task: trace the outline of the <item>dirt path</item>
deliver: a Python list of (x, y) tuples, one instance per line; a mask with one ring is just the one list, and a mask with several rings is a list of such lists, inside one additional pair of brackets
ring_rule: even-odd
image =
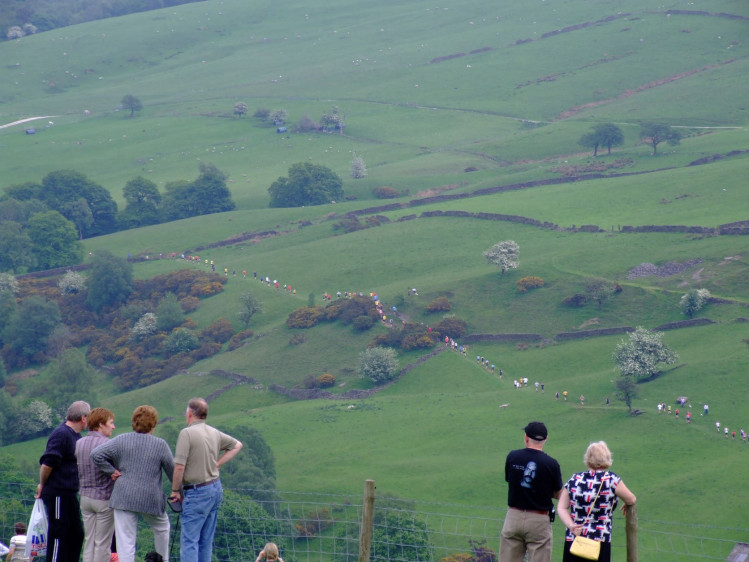
[(0, 129), (2, 129), (29, 122), (42, 119), (47, 119), (52, 118), (57, 116), (40, 116), (34, 117), (27, 118), (2, 125), (0, 125)]

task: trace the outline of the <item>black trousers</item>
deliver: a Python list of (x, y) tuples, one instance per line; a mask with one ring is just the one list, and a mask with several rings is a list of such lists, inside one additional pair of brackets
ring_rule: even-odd
[(48, 520), (48, 541), (46, 562), (79, 562), (84, 538), (84, 531), (81, 517), (79, 501), (76, 494), (55, 496), (42, 494), (42, 499), (46, 507)]

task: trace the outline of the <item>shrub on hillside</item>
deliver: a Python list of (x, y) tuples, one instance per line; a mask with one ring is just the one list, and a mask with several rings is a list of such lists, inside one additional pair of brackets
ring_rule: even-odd
[(366, 331), (373, 327), (376, 321), (373, 317), (366, 315), (362, 315), (355, 318), (353, 322), (353, 326), (355, 330), (361, 332)]
[(429, 349), (435, 345), (435, 341), (427, 334), (411, 334), (404, 338), (401, 343), (401, 349), (407, 351), (417, 349)]
[(384, 186), (373, 188), (372, 192), (375, 198), (380, 199), (388, 199), (397, 198), (400, 196), (399, 192), (395, 189), (390, 187)]
[(300, 345), (306, 342), (307, 340), (306, 335), (302, 333), (295, 333), (289, 340), (289, 345), (291, 346)]
[(520, 279), (516, 284), (519, 292), (524, 293), (530, 290), (542, 287), (544, 286), (544, 282), (541, 278), (533, 276), (527, 276)]
[(242, 346), (248, 338), (250, 338), (254, 335), (252, 330), (243, 330), (233, 335), (229, 340), (228, 346), (227, 346), (230, 351), (238, 348)]
[(188, 296), (183, 298), (179, 301), (182, 308), (183, 312), (187, 313), (191, 312), (195, 310), (199, 307), (200, 302), (198, 298), (194, 296)]
[(562, 300), (562, 305), (569, 307), (578, 308), (583, 306), (587, 303), (589, 299), (587, 295), (583, 293), (575, 293), (577, 294), (567, 297)]
[(379, 316), (374, 302), (371, 298), (355, 296), (349, 299), (340, 299), (330, 302), (325, 308), (325, 319), (332, 321), (337, 320), (343, 325), (349, 325), (357, 318), (361, 316), (370, 316), (375, 321)]
[(320, 388), (326, 388), (334, 386), (337, 378), (333, 375), (328, 373), (324, 373), (317, 378), (317, 383)]
[(298, 537), (303, 538), (313, 537), (318, 535), (332, 526), (335, 521), (328, 508), (318, 508), (309, 511), (304, 518), (294, 525)]
[(454, 316), (449, 316), (444, 318), (432, 328), (433, 332), (437, 332), (441, 338), (448, 337), (456, 340), (464, 335), (466, 332), (467, 322)]
[(182, 352), (189, 352), (199, 347), (200, 343), (197, 335), (190, 330), (183, 328), (177, 328), (170, 334), (164, 344), (165, 351), (170, 354), (176, 354)]
[(194, 361), (199, 361), (205, 359), (214, 355), (220, 352), (223, 346), (220, 342), (210, 341), (200, 343), (200, 347), (194, 350), (190, 354), (190, 358)]
[(234, 327), (229, 321), (223, 318), (219, 318), (201, 332), (201, 337), (208, 340), (222, 344), (228, 341), (234, 334)]
[(426, 311), (430, 313), (441, 312), (445, 312), (450, 310), (451, 306), (447, 297), (442, 296), (435, 299), (426, 306)]
[(300, 308), (292, 312), (287, 319), (286, 323), (287, 327), (292, 328), (303, 329), (310, 328), (314, 326), (324, 319), (325, 315), (324, 310), (318, 306), (309, 306)]

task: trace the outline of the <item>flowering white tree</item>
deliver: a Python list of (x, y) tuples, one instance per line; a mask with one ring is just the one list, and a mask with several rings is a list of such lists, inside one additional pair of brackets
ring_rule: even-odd
[(283, 125), (287, 118), (287, 111), (284, 109), (273, 109), (270, 113), (268, 118), (270, 122), (274, 123), (276, 125)]
[(706, 289), (702, 288), (703, 289), (691, 289), (680, 298), (680, 307), (683, 313), (690, 318), (692, 317), (703, 308), (710, 296), (710, 292)]
[(234, 108), (233, 113), (239, 117), (248, 113), (248, 106), (243, 102), (237, 102), (234, 106)]
[(141, 339), (153, 334), (157, 331), (157, 326), (158, 320), (156, 314), (148, 312), (150, 313), (144, 313), (131, 329), (131, 335), (133, 339)]
[(85, 278), (79, 274), (72, 271), (68, 270), (58, 282), (58, 287), (62, 294), (73, 294), (78, 293), (85, 289)]
[(497, 265), (501, 270), (502, 274), (511, 269), (516, 269), (519, 265), (518, 257), (519, 253), (519, 245), (515, 242), (511, 240), (499, 242), (486, 251), (482, 254), (487, 260), (491, 264)]
[(10, 274), (6, 273), (0, 273), (0, 293), (7, 291), (13, 294), (17, 294), (19, 287), (18, 282), (14, 276)]
[(39, 400), (32, 400), (28, 406), (28, 416), (25, 415), (27, 427), (23, 428), (29, 433), (36, 433), (52, 427), (56, 424), (56, 419), (50, 406), (44, 402)]
[(363, 351), (360, 355), (360, 359), (358, 369), (359, 374), (370, 379), (377, 384), (383, 383), (393, 378), (398, 371), (399, 365), (394, 349), (382, 347), (374, 347)]
[(660, 363), (673, 364), (678, 360), (679, 355), (662, 342), (663, 333), (650, 331), (642, 327), (637, 327), (634, 332), (629, 333), (629, 341), (623, 340), (617, 346), (613, 356), (622, 376), (630, 376), (636, 379), (646, 378), (656, 374)]
[(363, 178), (367, 176), (367, 170), (363, 158), (358, 156), (354, 153), (352, 161), (350, 170), (350, 174), (353, 179), (359, 179)]

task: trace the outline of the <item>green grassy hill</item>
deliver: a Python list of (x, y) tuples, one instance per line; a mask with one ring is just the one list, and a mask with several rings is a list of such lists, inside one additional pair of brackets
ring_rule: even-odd
[[(121, 204), (123, 184), (140, 173), (159, 183), (196, 177), (199, 162), (210, 162), (227, 172), (238, 210), (85, 240), (87, 253), (108, 249), (117, 255), (186, 252), (250, 232), (275, 232), (261, 240), (199, 251), (219, 268), (254, 271), (295, 287), (297, 294), (272, 290), (251, 279), (230, 278), (223, 293), (206, 300), (190, 317), (202, 328), (221, 316), (235, 322), (239, 294), (252, 290), (266, 309), (250, 323), (257, 336), (247, 346), (199, 362), (187, 373), (123, 395), (105, 389), (102, 403), (116, 411), (122, 429), (134, 406), (146, 402), (176, 418), (190, 396), (211, 394), (229, 383), (215, 368), (252, 376), (260, 386), (242, 385), (213, 399), (211, 421), (225, 428), (246, 422), (261, 430), (276, 455), (279, 490), (357, 494), (364, 479), (375, 478), (379, 490), (419, 500), (481, 506), (505, 505), (502, 464), (508, 449), (523, 445), (521, 428), (533, 418), (550, 425), (549, 452), (560, 460), (565, 475), (579, 469), (587, 442), (606, 439), (615, 454), (614, 468), (637, 495), (643, 526), (671, 521), (689, 535), (711, 532), (691, 529), (697, 512), (721, 534), (740, 535), (747, 494), (738, 482), (745, 469), (749, 445), (717, 435), (713, 423), (749, 430), (747, 326), (749, 295), (746, 236), (620, 231), (622, 226), (677, 225), (709, 227), (748, 219), (747, 190), (747, 6), (728, 0), (694, 1), (685, 14), (677, 2), (563, 3), (459, 2), (438, 8), (427, 2), (250, 2), (222, 0), (75, 26), (0, 44), (0, 125), (36, 115), (37, 135), (23, 135), (24, 124), (0, 129), (3, 185), (40, 180), (48, 171), (72, 167), (106, 187)], [(292, 347), (285, 317), (314, 296), (340, 291), (374, 292), (410, 320), (433, 324), (441, 319), (424, 311), (431, 299), (447, 295), (455, 315), (467, 321), (469, 334), (538, 333), (544, 342), (527, 346), (484, 342), (471, 345), (466, 359), (447, 351), (423, 363), (388, 388), (365, 400), (293, 401), (268, 390), (268, 385), (296, 386), (308, 375), (335, 374), (338, 393), (372, 386), (355, 375), (357, 356), (383, 327), (358, 335), (350, 327), (323, 325), (307, 331), (307, 342)], [(667, 331), (664, 339), (681, 357), (659, 379), (640, 385), (635, 418), (613, 397), (613, 350), (623, 335), (555, 341), (557, 333), (640, 325), (650, 328), (684, 319), (677, 304), (688, 288), (704, 288), (727, 302), (709, 304), (699, 315), (715, 324)], [(303, 209), (268, 209), (268, 185), (299, 160), (327, 165), (343, 176), (347, 202)], [(273, 128), (231, 113), (238, 100), (251, 108), (287, 108), (290, 124), (307, 115), (315, 119), (336, 104), (347, 119), (344, 134), (277, 134)], [(625, 133), (625, 145), (595, 159), (576, 142), (593, 124), (615, 121)], [(624, 289), (603, 305), (568, 309), (561, 300), (582, 290), (588, 277), (606, 277)], [(652, 119), (683, 127), (684, 139), (675, 147), (660, 145), (658, 157), (638, 140), (639, 124)], [(345, 213), (396, 201), (380, 226), (346, 235), (332, 227)], [(520, 268), (503, 276), (480, 253), (506, 238), (520, 244)], [(559, 226), (550, 228), (469, 217), (420, 215), (428, 210), (519, 215)], [(677, 396), (690, 397), (693, 424), (655, 413), (657, 402), (675, 403)], [(670, 276), (629, 277), (638, 264), (694, 263)], [(186, 265), (181, 261), (151, 260), (135, 265), (135, 276), (143, 279)], [(44, 444), (39, 440), (2, 449), (32, 466)], [(487, 188), (566, 176), (570, 182), (499, 192)], [(132, 120), (116, 107), (125, 93), (139, 97), (145, 106)], [(364, 158), (370, 175), (359, 181), (347, 177), (353, 151)], [(545, 287), (521, 295), (515, 283), (527, 274), (544, 278)], [(383, 185), (409, 193), (394, 201), (376, 201), (370, 190)], [(505, 372), (502, 380), (476, 365), (475, 354), (484, 355)], [(419, 204), (420, 197), (437, 194), (465, 197)], [(733, 153), (705, 165), (687, 166), (696, 159)], [(528, 376), (530, 387), (514, 390), (512, 379)], [(571, 226), (598, 225), (602, 232), (576, 232)], [(418, 353), (401, 355), (401, 365), (416, 362)], [(698, 416), (704, 402), (711, 404), (709, 420)], [(535, 380), (545, 383), (545, 393), (533, 391)], [(567, 389), (568, 403), (553, 397)], [(419, 297), (405, 297), (416, 286)]]

